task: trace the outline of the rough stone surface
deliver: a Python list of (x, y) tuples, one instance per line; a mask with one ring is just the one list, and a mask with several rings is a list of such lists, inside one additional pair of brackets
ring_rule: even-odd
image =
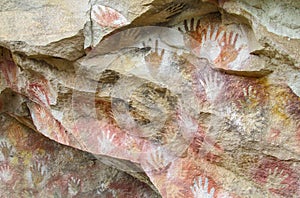
[(21, 3), (11, 0), (5, 0), (0, 3), (0, 18), (3, 24), (0, 30), (0, 123), (0, 190), (3, 197), (128, 197), (255, 197), (300, 197), (300, 11), (300, 1), (295, 1), (194, 0), (188, 1), (158, 0), (132, 1), (107, 1), (101, 0), (83, 1), (55, 0), (43, 1), (28, 0)]
[(0, 175), (1, 181), (0, 185), (1, 197), (160, 197), (147, 185), (139, 181), (125, 173), (103, 163), (98, 160), (93, 155), (61, 145), (44, 137), (7, 115), (1, 113), (1, 125), (0, 144), (1, 152)]

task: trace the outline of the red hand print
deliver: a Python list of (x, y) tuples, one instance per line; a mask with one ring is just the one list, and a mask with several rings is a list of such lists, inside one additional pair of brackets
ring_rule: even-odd
[(238, 37), (238, 35), (236, 32), (235, 36), (233, 32), (231, 32), (229, 33), (229, 37), (227, 40), (227, 33), (225, 32), (221, 39), (220, 38), (219, 44), (221, 48), (221, 51), (219, 55), (214, 61), (214, 62), (218, 67), (223, 68), (228, 68), (228, 64), (234, 61), (237, 57), (239, 53), (243, 46), (242, 46), (237, 49), (236, 50), (236, 45)]

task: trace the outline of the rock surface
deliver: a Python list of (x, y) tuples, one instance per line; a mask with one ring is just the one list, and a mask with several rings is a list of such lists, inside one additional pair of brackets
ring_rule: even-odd
[(300, 197), (300, 12), (300, 1), (270, 1), (219, 0), (175, 1), (171, 0), (119, 1), (92, 0), (88, 1), (51, 0), (45, 1), (26, 0), (21, 3), (11, 0), (5, 0), (0, 3), (0, 18), (3, 24), (0, 30), (0, 106), (1, 120), (0, 191), (3, 196), (30, 197), (204, 197)]

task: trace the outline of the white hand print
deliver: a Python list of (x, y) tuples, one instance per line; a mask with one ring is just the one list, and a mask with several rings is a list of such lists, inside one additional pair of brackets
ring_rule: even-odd
[(207, 76), (205, 76), (203, 80), (200, 77), (200, 84), (204, 87), (207, 97), (208, 101), (210, 102), (214, 102), (219, 94), (222, 90), (225, 83), (221, 81), (218, 77), (217, 73), (216, 72), (213, 76), (210, 72)]
[(80, 189), (81, 180), (76, 178), (77, 177), (71, 177), (68, 182), (68, 193), (73, 196), (77, 195), (79, 193)]
[(191, 188), (192, 192), (194, 196), (194, 198), (212, 198), (214, 195), (215, 189), (213, 188), (212, 187), (209, 193), (208, 190), (208, 178), (205, 178), (204, 186), (203, 187), (202, 181), (202, 177), (199, 177), (199, 178), (198, 182), (196, 178), (194, 181), (194, 185)]
[(100, 195), (105, 191), (106, 191), (108, 187), (106, 186), (108, 185), (103, 182), (102, 181), (96, 191), (96, 194)]
[(201, 39), (200, 44), (200, 48), (201, 48), (200, 52), (200, 56), (203, 57), (204, 57), (211, 61), (215, 60), (217, 57), (221, 52), (221, 47), (218, 42), (220, 38), (224, 32), (224, 31), (220, 29), (217, 25), (214, 25), (210, 24), (207, 29), (202, 30), (200, 29), (199, 31)]
[(1, 166), (0, 167), (0, 177), (1, 181), (5, 182), (5, 183), (11, 180), (12, 178), (12, 173), (10, 169), (9, 165), (5, 164)]
[(102, 135), (97, 138), (100, 146), (100, 150), (101, 152), (106, 154), (110, 152), (114, 147), (113, 142), (115, 135), (116, 134), (111, 135), (111, 131), (110, 130), (104, 131), (102, 129), (101, 134)]
[(39, 100), (45, 105), (50, 105), (49, 99), (44, 91), (40, 86), (36, 85), (37, 86), (32, 86), (32, 92), (34, 93), (38, 100)]
[(168, 161), (160, 149), (159, 149), (152, 153), (151, 153), (146, 162), (147, 166), (151, 168), (150, 171), (159, 172), (164, 170), (168, 168), (171, 163), (171, 162)]
[(257, 98), (257, 91), (255, 89), (254, 90), (252, 86), (249, 86), (248, 89), (244, 88), (243, 89), (243, 94), (245, 99), (247, 103), (251, 103), (251, 102), (256, 100)]
[(266, 186), (269, 190), (270, 188), (277, 189), (284, 188), (288, 185), (286, 184), (282, 184), (282, 183), (288, 176), (288, 174), (283, 175), (283, 171), (282, 169), (279, 173), (278, 171), (278, 167), (276, 167), (272, 174), (272, 170), (271, 167), (268, 171), (268, 176), (266, 182)]

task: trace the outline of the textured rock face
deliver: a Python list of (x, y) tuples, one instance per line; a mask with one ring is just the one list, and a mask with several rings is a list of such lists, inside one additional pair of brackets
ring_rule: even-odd
[(31, 0), (20, 3), (10, 0), (4, 0), (0, 5), (0, 17), (4, 24), (0, 31), (0, 77), (1, 147), (0, 164), (1, 194), (5, 197), (10, 195), (28, 197), (215, 197), (300, 197), (300, 192), (300, 42), (300, 3), (296, 1), (218, 1), (214, 0), (182, 1), (94, 1), (76, 2), (67, 0), (42, 2)]
[(1, 183), (0, 187), (1, 191), (1, 197), (130, 197), (134, 196), (139, 197), (157, 197), (151, 188), (145, 184), (124, 173), (102, 163), (92, 155), (64, 146), (58, 144), (46, 138), (23, 125), (16, 120), (6, 115), (1, 115), (1, 132), (0, 136), (1, 158), (0, 173)]

